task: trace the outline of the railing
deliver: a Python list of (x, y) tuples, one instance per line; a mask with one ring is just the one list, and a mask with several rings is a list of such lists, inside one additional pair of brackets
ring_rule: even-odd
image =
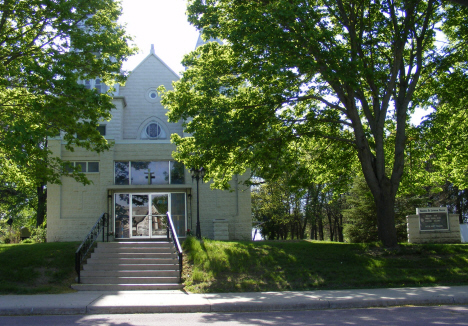
[[(167, 238), (170, 242), (170, 239), (172, 238), (175, 248), (178, 254), (179, 263), (180, 275), (180, 279), (182, 279), (183, 255), (183, 254), (177, 234), (173, 223), (172, 218), (169, 212), (167, 212), (167, 219), (168, 223), (167, 230)], [(170, 235), (171, 232), (171, 236)]]
[[(75, 270), (78, 276), (78, 283), (80, 283), (80, 273), (83, 262), (96, 241), (102, 230), (102, 242), (109, 241), (109, 216), (107, 213), (103, 213), (97, 221), (91, 230), (80, 245), (75, 253)], [(105, 227), (107, 227), (107, 232), (103, 232)], [(107, 239), (105, 238), (107, 233)]]

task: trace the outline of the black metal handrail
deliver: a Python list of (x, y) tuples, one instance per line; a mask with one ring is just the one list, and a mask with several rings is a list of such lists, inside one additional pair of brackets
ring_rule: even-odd
[(167, 228), (167, 239), (170, 240), (170, 236), (169, 232), (171, 233), (171, 237), (173, 240), (174, 245), (176, 250), (178, 254), (179, 263), (180, 275), (180, 279), (182, 279), (183, 258), (183, 254), (177, 234), (176, 230), (175, 230), (172, 218), (169, 212), (167, 212), (168, 227)]
[[(102, 242), (109, 241), (109, 217), (108, 213), (103, 213), (99, 218), (91, 230), (80, 245), (75, 253), (75, 270), (78, 276), (78, 283), (80, 283), (80, 273), (83, 262), (87, 256), (90, 250), (93, 246), (102, 230)], [(107, 240), (106, 237), (106, 232), (104, 232), (104, 229), (107, 225)]]

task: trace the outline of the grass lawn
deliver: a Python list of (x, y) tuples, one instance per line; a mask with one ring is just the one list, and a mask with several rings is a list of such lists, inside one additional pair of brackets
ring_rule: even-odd
[[(389, 251), (375, 245), (304, 241), (229, 242), (205, 240), (201, 243), (190, 236), (184, 243), (185, 258), (183, 275), (186, 291), (199, 293), (214, 292), (273, 291), (363, 288), (468, 284), (468, 244), (448, 245), (419, 245), (401, 244), (399, 250)], [(27, 294), (72, 292), (70, 285), (75, 282), (74, 255), (78, 242), (65, 243), (13, 244), (0, 245), (0, 294)]]
[(16, 244), (0, 244), (0, 294), (27, 294), (50, 293), (58, 293), (73, 292), (70, 285), (75, 282), (76, 274), (74, 270), (74, 253), (80, 243), (75, 242), (61, 243)]
[(193, 238), (188, 238), (183, 244), (186, 255), (186, 262), (183, 275), (187, 291), (197, 293), (214, 292), (274, 291), (391, 287), (450, 285), (468, 284), (468, 244), (415, 245), (409, 244), (401, 244), (399, 249), (390, 251), (380, 248), (376, 245), (362, 244), (348, 244), (327, 242), (295, 241), (228, 242), (205, 240), (201, 243)]

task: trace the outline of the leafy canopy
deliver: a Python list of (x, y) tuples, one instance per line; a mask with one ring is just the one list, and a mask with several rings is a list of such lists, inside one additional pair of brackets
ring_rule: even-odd
[[(459, 61), (467, 56), (459, 48), (451, 51), (436, 46), (436, 28), (447, 22), (447, 10), (436, 0), (332, 0), (265, 0), (261, 1), (213, 0), (191, 0), (188, 6), (189, 21), (201, 30), (205, 39), (220, 39), (224, 41), (223, 46), (216, 42), (207, 43), (185, 57), (183, 62), (188, 68), (181, 79), (174, 84), (174, 90), (165, 92), (162, 103), (169, 108), (169, 117), (171, 121), (186, 120), (186, 133), (192, 134), (194, 138), (171, 137), (178, 147), (176, 158), (188, 165), (204, 165), (217, 186), (223, 187), (234, 173), (242, 173), (250, 166), (253, 173), (286, 169), (288, 163), (276, 165), (274, 161), (287, 162), (292, 147), (302, 152), (306, 142), (317, 143), (317, 139), (322, 139), (324, 148), (340, 143), (339, 150), (352, 151), (358, 158), (360, 168), (377, 206), (379, 236), (386, 246), (396, 246), (395, 216), (394, 205), (405, 167), (409, 115), (421, 102), (415, 96), (424, 85), (420, 81), (425, 80), (436, 70), (447, 70), (451, 66), (442, 64), (447, 57)], [(349, 161), (328, 155), (318, 159), (328, 159), (326, 164), (335, 180), (349, 165)]]
[[(62, 1), (44, 0), (13, 1), (5, 0), (0, 3), (0, 156), (3, 165), (15, 165), (36, 178), (57, 182), (61, 169), (57, 160), (48, 160), (47, 138), (54, 137), (62, 132), (68, 149), (76, 145), (99, 151), (106, 149), (109, 145), (96, 129), (100, 121), (110, 118), (109, 112), (113, 107), (110, 95), (101, 93), (93, 89), (88, 89), (79, 84), (80, 80), (101, 78), (102, 82), (110, 86), (124, 81), (125, 77), (120, 70), (122, 62), (135, 51), (127, 43), (131, 40), (125, 33), (124, 27), (116, 23), (121, 11), (120, 4), (113, 0), (66, 0)], [(87, 135), (83, 140), (77, 139), (76, 134)]]

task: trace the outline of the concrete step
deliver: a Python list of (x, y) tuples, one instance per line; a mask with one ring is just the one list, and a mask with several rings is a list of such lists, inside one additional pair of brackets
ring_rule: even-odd
[(175, 253), (175, 250), (173, 246), (171, 247), (119, 247), (115, 246), (115, 247), (110, 246), (106, 247), (102, 247), (98, 246), (94, 251), (95, 253), (99, 253), (103, 252), (108, 253), (116, 252), (121, 253), (132, 253), (136, 252), (143, 253)]
[(81, 284), (159, 284), (176, 283), (180, 282), (178, 277), (86, 277), (82, 276), (81, 279)]
[(179, 270), (82, 270), (81, 273), (81, 277), (175, 277), (179, 277)]
[(108, 271), (119, 270), (123, 271), (144, 270), (179, 270), (179, 263), (174, 263), (170, 263), (162, 264), (153, 264), (155, 263), (147, 264), (113, 264), (115, 263), (86, 264), (83, 266), (83, 270), (97, 270)]
[(174, 244), (171, 242), (99, 242), (97, 246), (100, 247), (104, 248), (108, 247), (115, 248), (115, 247), (122, 248), (130, 248), (134, 247), (147, 248), (174, 248)]
[(162, 258), (101, 258), (97, 259), (88, 259), (87, 264), (123, 264), (163, 264), (178, 263), (178, 259), (166, 258), (168, 259)]
[(121, 259), (122, 258), (130, 258), (139, 259), (143, 258), (166, 259), (178, 259), (178, 256), (174, 253), (147, 253), (135, 252), (131, 253), (127, 252), (123, 253), (119, 252), (95, 252), (91, 254), (91, 259), (100, 259), (105, 258), (103, 259), (117, 258)]
[(178, 283), (156, 284), (84, 284), (72, 284), (72, 288), (76, 290), (83, 291), (124, 291), (147, 290), (178, 290), (183, 288), (183, 284)]
[(180, 276), (178, 256), (175, 252), (173, 243), (164, 241), (165, 242), (148, 241), (150, 242), (134, 241), (128, 241), (124, 242), (119, 242), (99, 243), (83, 268), (80, 279), (82, 283), (72, 285), (72, 288), (82, 291), (112, 291), (135, 290), (175, 290), (182, 289), (183, 285), (180, 282)]

